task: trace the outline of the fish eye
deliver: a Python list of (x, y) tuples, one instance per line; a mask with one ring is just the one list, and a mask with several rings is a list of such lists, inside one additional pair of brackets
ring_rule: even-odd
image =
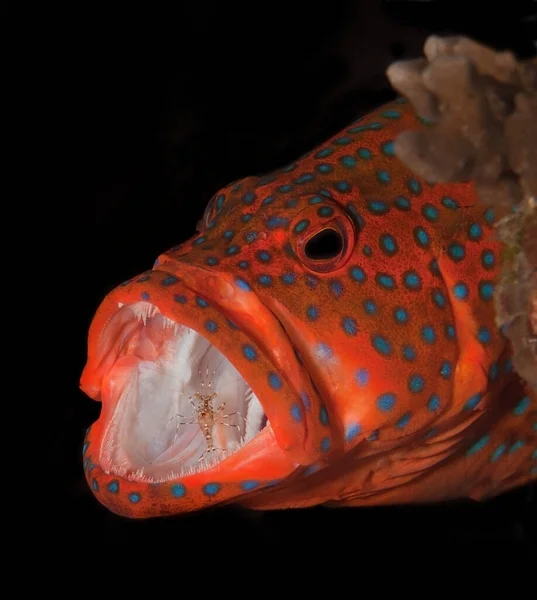
[(320, 231), (308, 240), (304, 247), (304, 256), (310, 260), (328, 260), (339, 256), (343, 249), (344, 242), (341, 233), (331, 228), (327, 228)]

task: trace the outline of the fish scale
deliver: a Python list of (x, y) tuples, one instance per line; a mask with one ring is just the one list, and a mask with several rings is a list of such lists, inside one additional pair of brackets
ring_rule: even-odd
[[(269, 174), (247, 177), (220, 190), (211, 198), (193, 238), (159, 256), (152, 270), (121, 285), (103, 300), (89, 330), (88, 361), (81, 380), (82, 388), (98, 400), (117, 342), (103, 359), (103, 332), (118, 310), (118, 303), (152, 302), (165, 316), (204, 335), (237, 368), (259, 398), (273, 428), (273, 436), (265, 429), (238, 451), (202, 471), (150, 483), (103, 469), (98, 459), (109, 410), (88, 431), (84, 446), (86, 477), (97, 499), (118, 514), (139, 518), (190, 511), (225, 502), (236, 502), (252, 508), (270, 509), (318, 505), (359, 506), (491, 497), (537, 479), (537, 395), (512, 369), (510, 344), (495, 322), (493, 295), (502, 247), (494, 235), (494, 223), (503, 215), (479, 204), (471, 184), (432, 184), (412, 174), (394, 155), (394, 140), (400, 132), (428, 126), (400, 99), (355, 122), (300, 159)], [(312, 258), (309, 243), (324, 231), (340, 244), (323, 258)]]

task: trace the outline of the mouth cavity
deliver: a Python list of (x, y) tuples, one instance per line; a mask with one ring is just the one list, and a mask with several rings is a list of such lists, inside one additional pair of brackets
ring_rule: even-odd
[(102, 404), (110, 403), (113, 412), (103, 434), (100, 453), (100, 464), (105, 471), (131, 480), (158, 483), (209, 469), (240, 449), (266, 427), (270, 425), (259, 400), (245, 380), (227, 358), (199, 333), (162, 315), (157, 307), (147, 302), (139, 302), (129, 305), (118, 305), (119, 310), (116, 316), (124, 325), (117, 358), (103, 381)]

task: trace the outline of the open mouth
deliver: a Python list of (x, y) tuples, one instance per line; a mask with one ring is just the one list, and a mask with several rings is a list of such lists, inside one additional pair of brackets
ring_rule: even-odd
[(112, 409), (103, 437), (99, 457), (102, 468), (109, 473), (137, 481), (161, 482), (211, 468), (241, 448), (270, 424), (259, 400), (243, 377), (225, 356), (199, 333), (164, 316), (155, 305), (148, 302), (139, 302), (128, 305), (118, 305), (119, 310), (114, 319), (121, 323), (116, 348), (117, 356), (106, 377), (102, 389), (102, 401)]

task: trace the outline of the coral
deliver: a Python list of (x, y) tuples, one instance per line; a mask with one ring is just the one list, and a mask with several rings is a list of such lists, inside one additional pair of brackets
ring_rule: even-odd
[(505, 248), (495, 296), (495, 303), (498, 325), (503, 327), (513, 346), (513, 364), (518, 373), (537, 389), (537, 59), (519, 60), (510, 52), (497, 52), (468, 38), (430, 36), (424, 44), (424, 58), (393, 63), (387, 70), (387, 76), (394, 88), (408, 98), (421, 118), (431, 125), (421, 132), (406, 131), (395, 140), (395, 153), (403, 163), (430, 182), (473, 182), (480, 201), (505, 215), (496, 224), (497, 233)]

